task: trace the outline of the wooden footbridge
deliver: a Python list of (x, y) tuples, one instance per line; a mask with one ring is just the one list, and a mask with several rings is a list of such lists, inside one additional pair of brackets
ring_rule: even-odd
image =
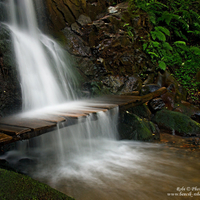
[(21, 140), (28, 139), (48, 132), (57, 129), (57, 127), (65, 127), (77, 123), (77, 119), (84, 118), (90, 114), (96, 114), (97, 112), (104, 111), (117, 107), (121, 110), (124, 110), (134, 106), (140, 105), (144, 103), (165, 93), (166, 93), (167, 89), (163, 87), (156, 91), (146, 95), (142, 96), (126, 96), (128, 95), (115, 96), (115, 95), (90, 99), (78, 102), (75, 102), (75, 106), (72, 106), (69, 102), (69, 106), (58, 107), (54, 109), (50, 109), (39, 112), (23, 114), (14, 115), (0, 119), (0, 148), (7, 144)]

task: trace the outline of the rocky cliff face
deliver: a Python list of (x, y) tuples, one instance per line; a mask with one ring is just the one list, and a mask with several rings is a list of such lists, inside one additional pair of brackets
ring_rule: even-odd
[(92, 19), (95, 19), (96, 15), (97, 15), (105, 9), (106, 5), (106, 1), (105, 0), (91, 1), (93, 0), (88, 1), (84, 0), (58, 0), (60, 1), (52, 0), (46, 0), (47, 9), (49, 14), (49, 18), (51, 23), (52, 29), (57, 30), (57, 31), (62, 29), (69, 25), (69, 26), (76, 21), (81, 14), (85, 13), (89, 15)]
[[(54, 21), (55, 17), (53, 17), (52, 10), (49, 9), (52, 26), (60, 29), (65, 36), (66, 43), (65, 47), (72, 56), (76, 62), (76, 66), (85, 78), (85, 88), (89, 88), (90, 92), (95, 93), (126, 93), (140, 90), (142, 86), (142, 82), (141, 77), (137, 74), (143, 74), (144, 69), (148, 68), (148, 60), (142, 50), (142, 44), (140, 38), (146, 34), (149, 28), (146, 15), (132, 19), (127, 9), (128, 7), (128, 3), (121, 3), (114, 7), (112, 6), (108, 7), (109, 4), (103, 1), (90, 1), (85, 4), (85, 2), (80, 1), (77, 4), (77, 9), (71, 9), (70, 13), (74, 13), (73, 19), (68, 15), (70, 11), (63, 10), (62, 20), (57, 17), (58, 21), (63, 22), (61, 26)], [(124, 25), (129, 22), (134, 25), (134, 37), (129, 36)], [(55, 12), (60, 12), (59, 5), (54, 3), (51, 0), (51, 4), (57, 11)], [(95, 9), (99, 11), (94, 16), (94, 13)]]

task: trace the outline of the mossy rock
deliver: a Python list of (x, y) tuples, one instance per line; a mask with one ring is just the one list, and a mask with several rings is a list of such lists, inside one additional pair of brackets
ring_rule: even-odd
[(175, 109), (174, 111), (182, 113), (190, 117), (195, 114), (200, 113), (200, 109), (196, 106), (193, 105), (188, 102), (184, 101), (180, 101), (182, 102), (180, 103), (175, 104)]
[(34, 180), (27, 176), (21, 174), (15, 173), (15, 172), (3, 169), (0, 169), (0, 181), (1, 179), (0, 186), (0, 199), (5, 200), (46, 200), (73, 200), (74, 198), (69, 197), (66, 195), (53, 189), (47, 185), (44, 184)]
[(130, 112), (135, 114), (141, 118), (146, 118), (150, 120), (151, 116), (151, 112), (146, 104), (141, 104), (143, 105), (136, 106), (129, 109), (127, 110)]
[(131, 138), (132, 133), (133, 131), (133, 127), (124, 123), (120, 123), (118, 126), (118, 130), (120, 139), (123, 140), (130, 140)]
[(150, 141), (154, 140), (154, 135), (156, 134), (152, 133), (152, 132), (149, 126), (146, 121), (138, 117), (137, 115), (129, 113), (126, 113), (124, 117), (124, 122), (132, 127), (133, 129), (132, 133), (130, 135), (130, 139), (137, 140), (146, 141)]
[(156, 113), (152, 120), (154, 122), (160, 127), (165, 128), (169, 130), (174, 131), (178, 134), (184, 136), (190, 136), (195, 135), (200, 133), (200, 124), (193, 120), (189, 117), (188, 116), (181, 113), (168, 110), (161, 110)]

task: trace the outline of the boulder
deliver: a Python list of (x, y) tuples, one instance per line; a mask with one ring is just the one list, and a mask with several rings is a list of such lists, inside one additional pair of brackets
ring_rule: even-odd
[(137, 115), (129, 113), (125, 113), (124, 117), (124, 121), (125, 123), (133, 128), (133, 130), (130, 135), (129, 138), (129, 139), (145, 141), (151, 141), (159, 138), (159, 132), (157, 128), (155, 127), (153, 123), (148, 121), (149, 120), (139, 118)]
[(198, 107), (193, 105), (188, 102), (184, 101), (180, 101), (182, 102), (180, 103), (175, 104), (175, 106), (174, 111), (182, 113), (190, 117), (194, 120), (198, 122), (199, 124), (200, 120), (200, 109)]
[(90, 17), (83, 14), (81, 14), (78, 19), (77, 22), (78, 24), (82, 26), (92, 23), (92, 21)]
[(120, 89), (121, 88), (123, 87), (127, 79), (126, 77), (120, 76), (109, 76), (105, 78), (102, 81), (103, 84), (109, 88), (110, 88), (110, 92), (114, 94), (118, 93)]
[(174, 77), (167, 71), (166, 71), (163, 73), (159, 72), (157, 78), (156, 84), (160, 86), (161, 87), (165, 87), (167, 88), (169, 92), (171, 92), (174, 97), (174, 101), (176, 102), (180, 102), (181, 98), (181, 94), (179, 90), (180, 85)]
[(141, 79), (137, 76), (132, 76), (127, 78), (129, 79), (126, 81), (124, 86), (120, 93), (129, 93), (133, 91), (140, 91), (141, 87), (142, 87), (142, 83)]
[(119, 123), (118, 128), (119, 135), (119, 139), (123, 140), (126, 139), (124, 140), (129, 140), (133, 139), (131, 137), (133, 131), (133, 127), (124, 123)]
[(168, 130), (171, 130), (173, 134), (174, 133), (183, 136), (198, 136), (200, 133), (200, 124), (193, 120), (189, 117), (188, 116), (181, 113), (163, 109), (164, 110), (157, 111), (155, 115), (152, 119), (152, 121), (156, 123), (160, 128), (164, 128)]
[(165, 105), (164, 100), (163, 102), (162, 98), (155, 98), (151, 100), (150, 100), (148, 104), (150, 108), (150, 110), (155, 111), (161, 110)]
[(155, 84), (146, 84), (148, 85), (144, 85), (142, 86), (140, 94), (143, 95), (145, 95), (153, 92), (159, 89), (160, 88), (161, 88), (159, 85)]
[(152, 112), (151, 114), (151, 112), (146, 104), (142, 104), (142, 105), (132, 107), (128, 109), (128, 112), (133, 113), (139, 117), (141, 118), (145, 118), (149, 120), (151, 119)]

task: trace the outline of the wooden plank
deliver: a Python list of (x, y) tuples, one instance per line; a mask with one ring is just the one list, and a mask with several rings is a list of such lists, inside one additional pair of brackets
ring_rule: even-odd
[[(99, 108), (86, 107), (83, 109), (81, 108), (80, 110), (87, 114), (88, 112), (88, 114), (91, 113), (96, 113), (101, 111), (105, 112), (109, 109)], [(79, 109), (78, 108), (78, 110), (79, 110)]]
[(15, 117), (8, 117), (0, 120), (0, 124), (15, 126), (20, 127), (24, 127), (32, 129), (34, 131), (39, 131), (39, 130), (47, 128), (54, 127), (56, 126), (56, 123), (49, 122), (35, 119), (30, 119), (32, 118), (27, 119), (18, 117), (19, 118)]
[(64, 118), (65, 117), (55, 115), (47, 114), (43, 114), (45, 115), (40, 115), (36, 117), (34, 117), (35, 119), (40, 120), (46, 121), (49, 122), (57, 123), (62, 122), (67, 120)]
[(13, 137), (10, 136), (3, 133), (0, 133), (0, 144), (3, 143), (8, 143), (13, 141)]
[(116, 108), (114, 107), (119, 107), (121, 111), (130, 107), (140, 105), (156, 97), (160, 96), (165, 93), (166, 93), (167, 89), (163, 87), (156, 91), (146, 95), (142, 96), (118, 96), (112, 95), (104, 97), (100, 97), (93, 99), (88, 100), (83, 102), (83, 103), (80, 107), (76, 107), (73, 109), (66, 110), (64, 107), (64, 110), (50, 111), (44, 114), (31, 117), (25, 118), (25, 116), (19, 115), (11, 116), (6, 118), (0, 119), (0, 146), (4, 145), (4, 144), (13, 142), (20, 139), (28, 139), (45, 133), (56, 129), (57, 124), (61, 125), (61, 127), (69, 126), (69, 125), (77, 123), (81, 121), (85, 121), (86, 117), (91, 113), (96, 113), (101, 111), (105, 112), (109, 109)]
[(62, 110), (61, 112), (61, 110), (57, 112), (65, 113), (76, 114), (82, 114), (86, 116), (92, 113), (96, 113), (101, 111), (105, 111), (103, 112), (107, 111), (107, 109), (101, 108), (94, 108), (89, 107), (85, 108), (75, 108), (75, 110)]
[(14, 136), (29, 132), (31, 131), (31, 129), (23, 127), (10, 126), (8, 125), (0, 124), (0, 132), (6, 133), (8, 135)]
[(52, 111), (51, 114), (53, 115), (60, 116), (66, 118), (72, 118), (77, 119), (82, 117), (86, 117), (87, 115), (88, 114), (84, 114), (76, 113), (78, 114), (72, 113), (66, 113), (59, 111)]

